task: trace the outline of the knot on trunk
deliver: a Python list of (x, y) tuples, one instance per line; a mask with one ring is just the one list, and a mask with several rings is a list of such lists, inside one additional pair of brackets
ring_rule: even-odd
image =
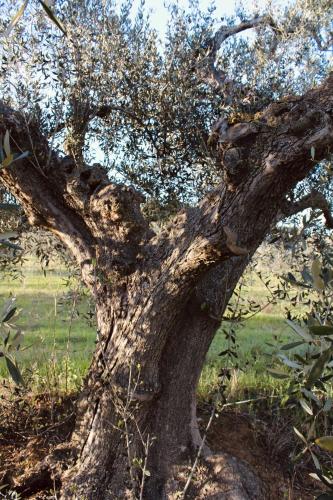
[(246, 248), (240, 245), (238, 241), (238, 238), (237, 233), (227, 226), (223, 226), (223, 230), (226, 236), (226, 244), (227, 248), (231, 251), (233, 255), (238, 256), (244, 256), (248, 255), (250, 251)]
[(223, 178), (227, 186), (230, 191), (235, 191), (237, 187), (247, 179), (251, 171), (250, 161), (248, 161), (249, 153), (255, 142), (258, 134), (262, 125), (259, 121), (246, 121), (232, 124), (224, 117), (218, 120), (214, 125), (212, 129), (211, 134), (208, 140), (208, 146), (216, 148), (217, 156), (221, 162), (223, 174)]
[(108, 179), (106, 170), (99, 164), (94, 164), (91, 166), (86, 165), (82, 167), (78, 167), (73, 157), (71, 156), (67, 156), (59, 162), (59, 164), (52, 174), (59, 179), (59, 184), (63, 183), (63, 188), (65, 192), (64, 196), (67, 202), (72, 206), (82, 212), (87, 212), (90, 198), (93, 193), (102, 186), (108, 184), (109, 180)]
[(144, 201), (144, 197), (133, 188), (129, 186), (121, 185), (109, 184), (99, 189), (97, 189), (90, 198), (89, 207), (91, 218), (90, 224), (97, 242), (97, 260), (99, 267), (106, 270), (112, 268), (112, 272), (116, 272), (116, 274), (129, 274), (135, 270), (135, 265), (144, 243), (148, 238), (150, 234), (149, 227), (140, 210), (140, 204)]
[(304, 101), (299, 102), (297, 97), (289, 101), (285, 100), (280, 102), (274, 103), (268, 107), (262, 117), (270, 127), (278, 127), (296, 137), (300, 137), (319, 126), (323, 120), (325, 121), (325, 113), (321, 110), (314, 108), (312, 103)]
[(243, 123), (238, 123), (226, 129), (221, 133), (220, 132), (219, 141), (220, 143), (239, 144), (246, 142), (250, 139), (252, 141), (254, 136), (258, 133), (258, 125), (253, 122), (245, 122)]
[(246, 148), (242, 147), (231, 147), (223, 151), (222, 161), (223, 169), (223, 177), (226, 184), (229, 190), (234, 191), (241, 182), (244, 181), (250, 171), (250, 166), (247, 160), (247, 152)]
[(143, 196), (130, 186), (108, 184), (90, 197), (90, 210), (97, 226), (103, 234), (109, 234), (114, 239), (121, 241), (129, 241), (138, 243), (141, 240), (144, 233), (148, 229), (148, 225), (141, 212), (140, 205), (144, 200)]

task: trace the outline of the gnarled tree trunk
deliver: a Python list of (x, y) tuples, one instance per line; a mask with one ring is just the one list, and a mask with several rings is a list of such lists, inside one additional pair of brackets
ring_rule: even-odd
[(22, 114), (1, 105), (0, 132), (9, 131), (14, 143), (22, 151), (29, 150), (31, 142), (36, 145), (33, 158), (20, 160), (0, 171), (1, 180), (21, 202), (31, 222), (54, 232), (67, 244), (81, 267), (83, 279), (96, 299), (98, 327), (98, 342), (79, 402), (76, 428), (72, 440), (77, 463), (63, 476), (63, 498), (125, 498), (126, 490), (141, 481), (138, 465), (145, 466), (150, 475), (145, 478), (144, 497), (151, 500), (164, 499), (166, 483), (171, 465), (195, 450), (197, 435), (193, 418), (193, 403), (196, 387), (206, 354), (227, 303), (250, 258), (280, 214), (300, 209), (287, 203), (285, 197), (313, 166), (311, 151), (315, 151), (316, 161), (324, 157), (333, 143), (332, 92), (333, 80), (331, 75), (322, 86), (300, 97), (273, 104), (255, 121), (223, 126), (219, 132), (218, 147), (225, 181), (205, 197), (197, 207), (181, 211), (159, 235), (153, 234), (140, 211), (141, 196), (129, 187), (112, 184), (100, 167), (74, 169), (74, 159), (68, 157), (63, 159), (51, 152), (36, 123), (23, 119)]
[[(127, 357), (121, 344), (119, 351), (109, 358), (110, 324), (114, 335), (127, 336), (134, 350), (138, 342), (136, 326), (128, 328), (127, 317), (143, 318), (142, 301), (136, 306), (139, 311), (135, 314), (118, 310), (114, 316), (122, 316), (118, 332), (116, 318), (112, 318), (111, 305), (103, 303), (100, 307), (100, 327), (102, 347), (96, 352), (86, 383), (86, 387), (81, 395), (74, 443), (79, 450), (79, 458), (76, 468), (70, 471), (66, 493), (71, 499), (73, 482), (87, 494), (89, 490), (92, 498), (116, 498), (115, 488), (119, 488), (119, 471), (115, 470), (116, 483), (112, 488), (113, 476), (107, 473), (114, 462), (125, 464), (125, 484), (131, 487), (128, 466), (128, 452), (132, 460), (144, 456), (140, 432), (146, 437), (155, 438), (149, 448), (147, 467), (151, 475), (146, 483), (146, 498), (162, 498), (170, 466), (191, 453), (195, 453), (199, 444), (193, 419), (193, 404), (196, 387), (209, 346), (219, 323), (216, 317), (211, 317), (212, 311), (222, 313), (248, 261), (247, 257), (233, 258), (205, 276), (205, 287), (210, 282), (209, 294), (215, 287), (215, 292), (210, 299), (206, 295), (202, 284), (173, 306), (173, 311), (169, 313), (170, 321), (164, 321), (160, 324), (167, 339), (161, 350), (160, 357), (152, 362), (156, 345), (140, 354), (140, 367), (151, 366), (148, 373), (130, 361), (136, 356)], [(117, 369), (123, 370), (124, 366), (131, 367), (130, 383), (128, 372), (124, 378), (117, 379)], [(122, 425), (125, 418), (135, 418), (137, 423), (129, 422), (128, 435)], [(125, 403), (131, 401), (127, 413), (120, 410), (121, 401)], [(159, 307), (153, 310), (153, 316), (159, 318)], [(120, 327), (125, 318), (125, 333)], [(118, 494), (121, 499), (125, 492), (120, 489)], [(129, 434), (131, 443), (125, 441)]]

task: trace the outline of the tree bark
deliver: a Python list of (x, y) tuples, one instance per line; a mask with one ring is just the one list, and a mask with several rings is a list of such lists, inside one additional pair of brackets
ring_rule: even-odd
[[(64, 498), (72, 498), (74, 491), (89, 498), (123, 498), (126, 490), (131, 488), (128, 458), (128, 453), (132, 461), (144, 456), (140, 433), (155, 439), (150, 446), (147, 459), (147, 465), (150, 475), (145, 482), (145, 498), (150, 499), (164, 498), (164, 491), (171, 466), (188, 456), (196, 453), (198, 444), (193, 433), (193, 403), (195, 391), (210, 343), (220, 323), (215, 315), (222, 315), (235, 287), (247, 264), (248, 257), (236, 257), (207, 273), (195, 289), (178, 307), (172, 329), (167, 324), (168, 337), (154, 372), (159, 374), (159, 384), (154, 380), (141, 379), (140, 369), (132, 365), (131, 383), (127, 385), (118, 379), (115, 389), (108, 384), (107, 380), (115, 380), (113, 374), (117, 372), (117, 364), (108, 363), (107, 344), (110, 338), (110, 325), (114, 336), (118, 334), (124, 312), (113, 315), (109, 300), (98, 306), (100, 344), (104, 346), (96, 352), (79, 404), (77, 424), (73, 442), (79, 451), (79, 458), (76, 467), (70, 471), (66, 479), (67, 486), (63, 493)], [(119, 470), (115, 471), (117, 479), (114, 485), (113, 476), (105, 473), (120, 463), (127, 470), (122, 487), (119, 486)], [(129, 332), (130, 343), (137, 344), (135, 328)], [(128, 435), (123, 427), (118, 428), (119, 420), (123, 422), (128, 417)], [(124, 364), (121, 351), (117, 356), (122, 369)], [(119, 408), (127, 404), (131, 401), (127, 413)], [(140, 481), (140, 475), (135, 474), (137, 489)]]
[(125, 498), (129, 491), (142, 489), (142, 469), (148, 470), (143, 487), (144, 499), (153, 500), (164, 499), (166, 482), (172, 465), (195, 451), (197, 436), (193, 414), (193, 397), (207, 351), (230, 297), (249, 260), (285, 205), (285, 197), (313, 167), (317, 161), (325, 157), (333, 143), (333, 78), (332, 74), (323, 85), (301, 97), (293, 97), (272, 105), (255, 120), (232, 125), (225, 122), (217, 131), (216, 155), (220, 162), (224, 180), (195, 207), (180, 211), (160, 235), (154, 235), (140, 212), (141, 196), (131, 187), (112, 184), (99, 166), (89, 167), (81, 164), (76, 168), (72, 157), (61, 158), (50, 150), (36, 123), (4, 105), (0, 106), (0, 133), (10, 131), (12, 142), (21, 153), (34, 147), (32, 157), (19, 160), (0, 170), (1, 181), (20, 201), (32, 223), (53, 231), (69, 247), (80, 266), (84, 280), (96, 300), (98, 331), (98, 342), (79, 402), (76, 428), (72, 440), (75, 463), (63, 476), (62, 498)]

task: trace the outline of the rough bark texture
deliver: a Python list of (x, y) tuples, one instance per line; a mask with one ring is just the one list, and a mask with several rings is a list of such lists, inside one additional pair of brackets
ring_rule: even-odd
[(293, 97), (272, 105), (253, 121), (231, 125), (226, 122), (214, 132), (224, 180), (216, 189), (207, 195), (197, 207), (180, 211), (160, 235), (154, 235), (140, 212), (141, 197), (133, 188), (110, 183), (100, 165), (89, 167), (81, 163), (78, 169), (72, 157), (61, 158), (51, 152), (35, 121), (0, 104), (0, 133), (9, 130), (14, 152), (30, 151), (30, 157), (15, 162), (0, 171), (1, 180), (22, 204), (30, 221), (57, 234), (73, 253), (81, 267), (83, 279), (96, 299), (98, 327), (98, 343), (79, 403), (76, 429), (72, 441), (76, 463), (63, 477), (63, 498), (124, 498), (128, 489), (141, 483), (138, 469), (126, 470), (128, 464), (139, 458), (145, 459), (144, 445), (149, 438), (155, 438), (149, 449), (146, 466), (151, 475), (145, 479), (144, 498), (155, 500), (165, 498), (165, 487), (170, 467), (192, 450), (197, 436), (191, 410), (196, 386), (207, 351), (231, 295), (251, 256), (263, 240), (276, 216), (285, 208), (285, 195), (314, 167), (313, 150), (317, 161), (325, 157), (333, 143), (333, 79), (332, 74), (323, 85), (301, 97)]

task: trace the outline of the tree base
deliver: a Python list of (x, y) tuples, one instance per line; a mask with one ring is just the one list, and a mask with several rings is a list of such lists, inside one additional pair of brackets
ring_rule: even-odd
[[(203, 459), (199, 463), (186, 495), (187, 499), (205, 500), (209, 498), (216, 500), (243, 500), (264, 499), (265, 495), (263, 485), (261, 479), (253, 471), (247, 463), (226, 453), (217, 453)], [(167, 500), (175, 500), (183, 497), (181, 496), (191, 468), (183, 466), (174, 467), (173, 476), (168, 482), (167, 487)]]
[[(186, 499), (205, 500), (209, 498), (216, 500), (250, 500), (266, 498), (261, 479), (255, 474), (247, 463), (226, 453), (218, 453), (201, 460), (196, 469), (185, 497)], [(16, 491), (30, 494), (59, 485), (59, 477), (54, 469), (54, 462), (50, 460), (45, 460), (36, 466), (29, 474), (21, 478), (21, 484), (16, 485)], [(116, 463), (117, 473), (113, 477), (109, 488), (105, 493), (104, 500), (122, 499), (127, 500), (134, 500), (135, 498), (128, 474), (125, 456), (122, 464)], [(192, 467), (188, 465), (178, 465), (173, 468), (172, 476), (168, 481), (166, 487), (165, 500), (178, 500), (183, 497), (184, 488)]]

